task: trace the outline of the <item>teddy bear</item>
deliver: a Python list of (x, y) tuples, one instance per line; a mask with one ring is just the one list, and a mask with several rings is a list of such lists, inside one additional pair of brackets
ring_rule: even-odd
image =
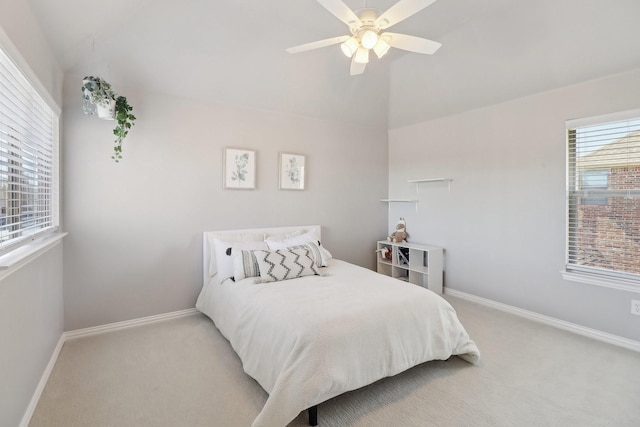
[(400, 219), (396, 226), (396, 230), (388, 237), (388, 241), (393, 242), (399, 243), (405, 241), (409, 236), (406, 230), (406, 223), (404, 218), (400, 218)]

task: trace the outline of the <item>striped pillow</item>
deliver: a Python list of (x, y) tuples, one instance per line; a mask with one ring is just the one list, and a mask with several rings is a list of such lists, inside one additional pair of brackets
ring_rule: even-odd
[(233, 258), (234, 271), (233, 280), (237, 282), (238, 281), (248, 277), (259, 277), (260, 275), (259, 265), (255, 255), (254, 250), (238, 250), (234, 249), (231, 254)]
[(312, 255), (312, 249), (302, 247), (300, 248), (293, 248), (271, 251), (265, 251), (259, 250), (253, 251), (256, 257), (259, 266), (261, 282), (272, 282), (319, 274), (317, 267)]

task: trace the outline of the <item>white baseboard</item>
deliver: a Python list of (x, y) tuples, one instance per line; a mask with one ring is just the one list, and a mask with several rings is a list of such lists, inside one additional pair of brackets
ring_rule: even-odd
[(505, 312), (561, 329), (604, 342), (629, 349), (635, 351), (640, 352), (640, 342), (568, 322), (558, 319), (497, 302), (470, 294), (445, 287), (444, 292), (446, 294), (493, 308)]
[(64, 343), (64, 334), (62, 334), (44, 371), (28, 406), (18, 427), (28, 427), (36, 407), (43, 392)]
[(200, 312), (195, 308), (157, 315), (94, 327), (65, 332), (63, 332), (44, 371), (36, 389), (21, 421), (19, 427), (28, 427), (37, 405), (63, 346), (67, 340), (90, 336), (115, 331), (134, 327), (192, 315)]
[(63, 333), (64, 341), (72, 339), (100, 334), (139, 326), (192, 315), (200, 312), (195, 308), (189, 309), (152, 316), (114, 323), (93, 327), (70, 331)]

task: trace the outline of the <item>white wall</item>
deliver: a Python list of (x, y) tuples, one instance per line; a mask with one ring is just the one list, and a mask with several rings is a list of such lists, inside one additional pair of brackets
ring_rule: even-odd
[[(33, 83), (45, 90), (57, 105), (62, 105), (62, 78), (63, 74), (46, 39), (40, 29), (35, 17), (30, 9), (28, 2), (21, 0), (2, 0), (0, 18), (0, 42), (6, 36), (9, 40), (9, 46), (3, 44), (3, 49), (8, 50), (15, 62), (19, 60), (12, 54), (16, 53), (24, 59), (26, 65), (35, 75), (38, 81)], [(20, 61), (19, 66), (23, 65)]]
[(29, 265), (22, 268), (0, 281), (0, 337), (2, 350), (0, 354), (0, 426), (18, 426), (24, 414), (63, 331), (63, 297), (62, 244), (58, 245), (32, 261)]
[[(17, 426), (23, 417), (40, 379), (63, 331), (62, 262), (63, 255), (62, 246), (59, 245), (0, 281), (0, 426)], [(34, 74), (37, 86), (44, 89), (52, 100), (60, 105), (62, 97), (62, 73), (26, 2), (22, 0), (4, 0), (0, 9), (0, 44), (23, 69), (29, 68)]]
[(391, 197), (415, 197), (416, 187), (407, 183), (407, 179), (446, 177), (454, 179), (449, 193), (446, 184), (420, 184), (418, 212), (411, 206), (392, 205), (389, 226), (393, 227), (399, 216), (405, 216), (412, 241), (443, 246), (446, 250), (446, 287), (634, 340), (640, 341), (640, 317), (630, 315), (630, 300), (640, 298), (639, 294), (562, 280), (560, 273), (565, 263), (566, 157), (565, 120), (638, 108), (640, 104), (640, 70), (639, 70), (456, 115), (389, 131), (389, 184)]
[[(65, 329), (70, 330), (189, 308), (193, 307), (201, 285), (201, 235), (204, 230), (322, 223), (324, 243), (336, 257), (374, 268), (375, 241), (387, 233), (385, 228), (386, 206), (378, 201), (387, 191), (387, 130), (373, 130), (271, 112), (238, 109), (116, 87), (118, 92), (128, 97), (138, 119), (124, 145), (124, 158), (119, 165), (111, 160), (113, 123), (83, 115), (80, 103), (81, 76), (66, 76), (65, 81), (65, 142), (64, 159), (65, 229), (70, 233), (65, 239)], [(222, 184), (223, 147), (239, 147), (257, 150), (257, 190), (224, 190)], [(278, 191), (278, 155), (280, 151), (305, 154), (307, 163), (307, 189), (303, 191)]]

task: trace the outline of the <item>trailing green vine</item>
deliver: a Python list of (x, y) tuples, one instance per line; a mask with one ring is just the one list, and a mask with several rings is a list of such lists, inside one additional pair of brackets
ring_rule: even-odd
[(128, 134), (129, 129), (135, 124), (136, 117), (130, 112), (134, 109), (128, 103), (126, 97), (120, 96), (116, 99), (115, 112), (115, 117), (117, 124), (113, 131), (113, 132), (116, 137), (115, 142), (113, 159), (117, 162), (122, 159), (122, 141)]

